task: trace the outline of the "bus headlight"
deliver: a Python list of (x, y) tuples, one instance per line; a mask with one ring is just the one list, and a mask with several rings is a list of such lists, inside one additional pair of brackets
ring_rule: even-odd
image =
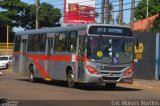
[(123, 76), (128, 76), (132, 74), (134, 70), (134, 67), (130, 67), (130, 68), (125, 71), (124, 70)]
[(89, 65), (86, 65), (86, 69), (87, 69), (89, 73), (98, 75), (98, 71), (96, 69)]

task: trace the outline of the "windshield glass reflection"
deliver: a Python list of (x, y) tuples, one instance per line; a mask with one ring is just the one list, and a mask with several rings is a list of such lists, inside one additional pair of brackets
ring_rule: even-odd
[(89, 37), (88, 48), (88, 58), (92, 61), (94, 61), (104, 63), (112, 63), (116, 64), (125, 63), (129, 63), (133, 61), (133, 38), (116, 37), (99, 36), (91, 36)]

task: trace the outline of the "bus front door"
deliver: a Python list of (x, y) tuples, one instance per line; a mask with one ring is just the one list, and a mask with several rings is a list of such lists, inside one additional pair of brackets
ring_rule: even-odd
[[(20, 55), (20, 63), (22, 63), (19, 67), (21, 68), (19, 69), (21, 74), (25, 75), (29, 74), (27, 72), (27, 65), (26, 67), (27, 57), (24, 55)], [(27, 35), (22, 37), (20, 50), (23, 54), (27, 52)]]
[(46, 53), (45, 53), (47, 57), (47, 59), (45, 61), (45, 70), (48, 71), (49, 76), (52, 76), (52, 70), (51, 67), (52, 69), (51, 65), (52, 67), (50, 58), (52, 53), (52, 49), (53, 45), (52, 47), (53, 43), (53, 38), (47, 38), (46, 47)]
[(84, 69), (85, 65), (84, 61), (84, 57), (86, 57), (85, 51), (86, 51), (87, 42), (85, 37), (79, 37), (79, 42), (78, 53), (79, 57), (81, 57), (78, 61), (78, 80), (83, 81), (85, 76), (84, 77), (85, 72)]

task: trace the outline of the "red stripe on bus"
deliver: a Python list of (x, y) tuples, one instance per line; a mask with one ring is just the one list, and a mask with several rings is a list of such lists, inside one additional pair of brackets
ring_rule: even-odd
[(90, 61), (89, 60), (86, 56), (76, 56), (76, 61), (81, 60), (85, 61), (86, 62)]
[(34, 63), (38, 69), (38, 70), (44, 79), (48, 77), (49, 77), (49, 75), (46, 69), (45, 71), (44, 68), (40, 65), (42, 64), (39, 64), (37, 60), (41, 60), (45, 58), (47, 56), (40, 56), (36, 55), (38, 56), (34, 55), (28, 54), (21, 52), (15, 52), (18, 54), (23, 55), (31, 59)]
[(48, 60), (61, 61), (71, 61), (72, 59), (72, 57), (70, 56), (65, 56), (57, 55), (53, 55), (55, 56), (51, 56), (47, 57), (50, 58)]
[[(37, 60), (49, 60), (62, 61), (71, 61), (72, 60), (72, 56), (68, 56), (64, 55), (65, 56), (61, 55), (56, 55), (52, 56), (40, 55), (28, 54), (20, 52), (16, 52), (17, 54), (21, 54), (26, 56), (32, 59)], [(77, 57), (77, 56), (76, 55), (76, 57)], [(77, 61), (77, 58), (76, 59)]]
[(34, 63), (38, 69), (41, 74), (43, 78), (45, 78), (49, 77), (49, 73), (48, 75), (47, 71), (45, 71), (43, 67), (35, 60), (33, 60)]
[(48, 60), (48, 57), (44, 55), (35, 55), (27, 54), (27, 57), (28, 55), (31, 59), (38, 60)]
[[(72, 58), (71, 54), (70, 56), (65, 55), (65, 56), (60, 55), (48, 56), (44, 55), (40, 55), (28, 54), (21, 52), (16, 52), (16, 54), (24, 55), (25, 56), (31, 59), (34, 63), (38, 69), (41, 74), (43, 78), (45, 78), (49, 77), (49, 75), (46, 69), (45, 71), (44, 68), (41, 66), (42, 65), (38, 63), (38, 60), (46, 60), (61, 61), (70, 61), (71, 63), (72, 59)], [(80, 56), (76, 56), (75, 61), (79, 61), (77, 60), (81, 59), (86, 62), (90, 61), (89, 60), (86, 56), (84, 57)]]
[[(22, 52), (15, 52), (18, 54), (22, 54), (30, 58), (30, 59), (37, 60), (48, 60), (61, 61), (72, 61), (72, 56), (71, 55), (67, 56), (69, 55), (55, 55), (51, 56), (41, 55), (27, 54)], [(80, 56), (76, 56), (75, 60), (78, 61), (79, 59), (83, 59), (85, 61), (89, 61), (89, 60), (86, 56), (84, 57)]]

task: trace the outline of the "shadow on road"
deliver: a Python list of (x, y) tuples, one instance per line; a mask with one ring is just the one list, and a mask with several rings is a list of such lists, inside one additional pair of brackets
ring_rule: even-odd
[[(72, 89), (76, 89), (90, 91), (139, 91), (144, 89), (133, 88), (125, 87), (118, 86), (113, 90), (106, 89), (105, 85), (99, 84), (86, 84), (78, 83), (78, 85), (74, 88), (70, 88)], [(68, 88), (67, 83), (64, 81), (54, 81), (56, 80), (52, 81), (45, 81), (41, 79), (39, 79), (34, 83), (43, 84), (50, 85), (51, 86), (64, 87)], [(20, 81), (30, 82), (31, 83), (28, 79), (16, 79)]]

